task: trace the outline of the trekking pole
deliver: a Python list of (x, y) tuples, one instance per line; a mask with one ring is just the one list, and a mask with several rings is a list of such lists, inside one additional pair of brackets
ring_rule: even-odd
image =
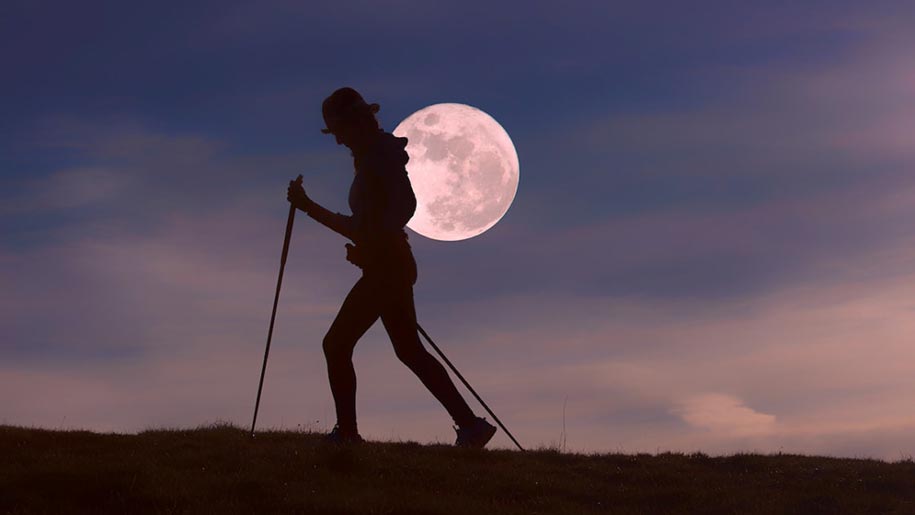
[[(270, 320), (263, 363), (259, 383), (255, 408), (252, 423), (250, 436), (253, 438), (255, 434), (255, 428), (261, 396), (274, 325), (283, 276), (289, 248), (296, 209), (295, 205), (291, 204), (288, 215), (282, 252), (279, 272), (272, 312)], [(299, 175), (295, 181), (299, 186), (302, 182), (303, 176)]]
[(422, 335), (445, 362), (474, 396), (477, 400), (486, 410), (520, 450), (525, 452), (525, 450), (514, 437), (501, 421), (470, 385), (467, 381), (433, 341), (417, 322), (417, 328)]

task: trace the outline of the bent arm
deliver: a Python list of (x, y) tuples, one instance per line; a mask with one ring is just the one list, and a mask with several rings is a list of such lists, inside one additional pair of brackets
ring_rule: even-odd
[(323, 225), (354, 242), (354, 233), (352, 217), (330, 211), (316, 202), (311, 201), (306, 212), (309, 216)]

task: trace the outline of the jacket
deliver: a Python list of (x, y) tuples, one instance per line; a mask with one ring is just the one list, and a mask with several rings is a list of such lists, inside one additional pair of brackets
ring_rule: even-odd
[(407, 139), (394, 136), (382, 130), (373, 143), (364, 151), (354, 156), (355, 175), (350, 188), (348, 201), (352, 216), (332, 212), (314, 202), (307, 212), (312, 218), (354, 242), (369, 266), (394, 260), (410, 252), (404, 227), (414, 214), (416, 207), (416, 199), (405, 166), (409, 159), (406, 149)]

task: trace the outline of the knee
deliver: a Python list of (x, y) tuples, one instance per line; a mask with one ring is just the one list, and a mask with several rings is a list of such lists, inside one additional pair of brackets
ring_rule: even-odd
[(348, 359), (351, 356), (352, 348), (345, 339), (335, 334), (331, 331), (326, 334), (322, 343), (323, 351), (327, 361), (331, 362)]
[(422, 347), (415, 347), (411, 346), (409, 347), (399, 347), (395, 349), (395, 354), (400, 361), (409, 367), (412, 368), (421, 363), (428, 354)]

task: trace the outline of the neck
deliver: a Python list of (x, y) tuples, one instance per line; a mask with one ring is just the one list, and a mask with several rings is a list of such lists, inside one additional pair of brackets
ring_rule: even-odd
[(364, 153), (372, 144), (379, 135), (381, 131), (372, 129), (361, 133), (358, 138), (355, 139), (350, 146), (353, 155)]

